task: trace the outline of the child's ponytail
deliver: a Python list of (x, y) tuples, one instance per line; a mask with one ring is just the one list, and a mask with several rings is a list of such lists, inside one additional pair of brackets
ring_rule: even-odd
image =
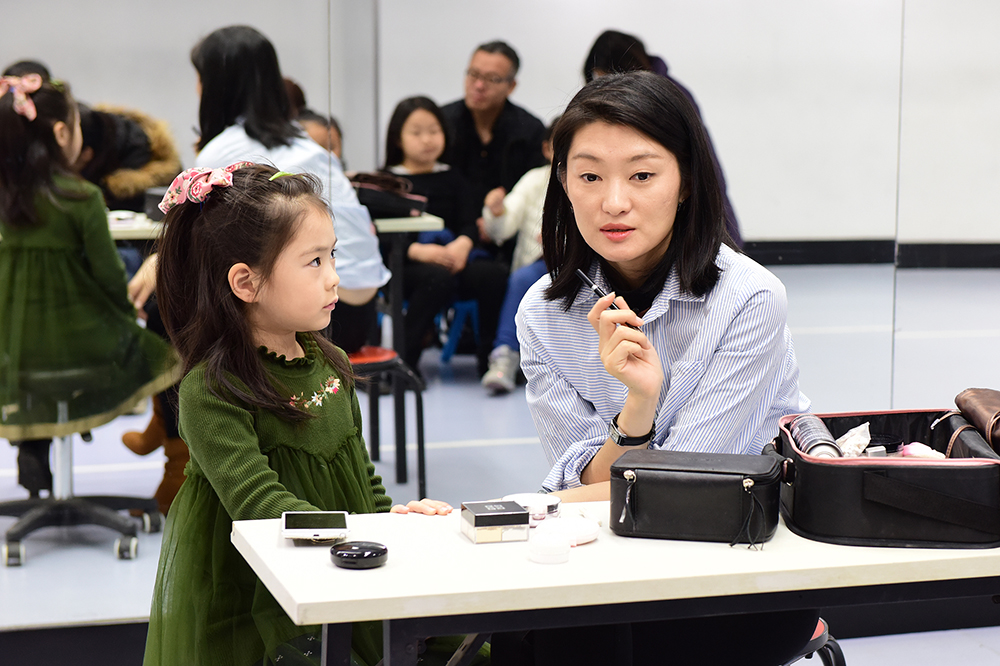
[(39, 191), (46, 196), (79, 199), (86, 198), (85, 194), (60, 188), (54, 181), (55, 174), (76, 178), (54, 134), (54, 125), (60, 121), (75, 128), (77, 109), (66, 84), (56, 81), (44, 82), (39, 74), (27, 74), (21, 77), (7, 76), (0, 78), (0, 219), (14, 227), (26, 227), (37, 223), (33, 200)]

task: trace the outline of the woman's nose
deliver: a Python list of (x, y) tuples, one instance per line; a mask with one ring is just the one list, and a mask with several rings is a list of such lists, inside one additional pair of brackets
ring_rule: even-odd
[(605, 213), (613, 215), (619, 215), (629, 211), (631, 207), (631, 202), (627, 186), (626, 184), (614, 180), (610, 180), (607, 185), (602, 207)]

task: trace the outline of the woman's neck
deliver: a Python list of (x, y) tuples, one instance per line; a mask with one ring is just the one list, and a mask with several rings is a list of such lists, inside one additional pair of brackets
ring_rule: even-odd
[(404, 156), (401, 166), (405, 168), (411, 174), (416, 175), (429, 173), (433, 172), (434, 168), (436, 164), (436, 160), (430, 163), (414, 161)]

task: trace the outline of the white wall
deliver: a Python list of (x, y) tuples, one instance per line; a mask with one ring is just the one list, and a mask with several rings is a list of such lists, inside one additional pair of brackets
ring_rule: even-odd
[(209, 3), (184, 0), (168, 3), (145, 0), (103, 0), (99, 3), (56, 0), (34, 0), (25, 3), (5, 2), (1, 14), (0, 68), (20, 59), (36, 59), (46, 63), (55, 77), (70, 81), (75, 97), (90, 104), (104, 103), (136, 108), (169, 122), (185, 166), (192, 164), (198, 118), (197, 75), (189, 59), (190, 50), (201, 38), (217, 28), (234, 24), (248, 24), (258, 29), (274, 43), (284, 75), (297, 80), (306, 92), (309, 103), (326, 110), (330, 84), (328, 57), (328, 4), (321, 0), (282, 0), (278, 2)]
[(942, 0), (908, 0), (905, 7), (904, 70), (902, 97), (899, 241), (912, 243), (945, 242), (1000, 242), (1000, 59), (1000, 4), (992, 0), (963, 0), (955, 3)]
[(650, 53), (661, 55), (669, 63), (671, 74), (692, 91), (698, 101), (722, 162), (745, 237), (754, 240), (809, 239), (889, 239), (894, 234), (901, 11), (900, 0), (860, 0), (819, 3), (790, 0), (727, 1), (633, 0), (608, 3), (601, 0), (509, 0), (503, 3), (471, 3), (460, 0), (380, 0), (380, 127), (384, 127), (396, 102), (409, 95), (427, 94), (442, 104), (462, 96), (463, 72), (476, 44), (502, 37), (516, 48), (523, 62), (513, 99), (546, 120), (559, 113), (582, 84), (582, 63), (595, 37), (607, 27), (640, 35)]
[(284, 73), (301, 83), (314, 109), (329, 110), (344, 123), (347, 166), (367, 170), (378, 165), (385, 123), (398, 99), (424, 93), (443, 103), (462, 96), (463, 72), (475, 44), (503, 37), (518, 49), (524, 63), (513, 99), (546, 120), (557, 114), (582, 83), (582, 61), (595, 36), (608, 27), (638, 34), (696, 96), (730, 182), (730, 193), (748, 240), (845, 239), (890, 239), (896, 235), (897, 145), (901, 162), (898, 184), (899, 239), (910, 242), (1000, 242), (997, 220), (1000, 161), (1000, 4), (992, 0), (658, 0), (507, 0), (503, 4), (457, 0), (247, 0), (223, 5), (183, 0), (166, 5), (148, 0), (107, 0), (101, 3), (35, 0), (29, 3), (5, 3), (1, 16), (0, 67), (22, 58), (40, 58), (85, 101), (134, 107), (169, 121), (186, 165), (192, 162), (197, 118), (196, 76), (187, 56), (193, 44), (215, 28), (236, 23), (253, 24), (275, 43)]

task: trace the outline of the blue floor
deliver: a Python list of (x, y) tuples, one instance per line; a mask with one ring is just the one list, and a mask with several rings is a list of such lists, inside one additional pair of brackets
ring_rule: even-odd
[[(1000, 292), (1000, 270), (902, 270), (895, 275), (891, 266), (789, 266), (772, 269), (786, 285), (789, 299), (789, 319), (799, 359), (801, 385), (817, 412), (950, 407), (956, 394), (968, 386), (1000, 386), (1000, 310), (989, 306)], [(424, 400), (427, 437), (428, 494), (452, 503), (538, 489), (547, 469), (521, 389), (502, 397), (487, 397), (478, 384), (473, 357), (457, 355), (447, 366), (437, 364), (437, 351), (426, 352), (421, 368), (429, 384)], [(0, 663), (4, 663), (4, 630), (142, 622), (148, 615), (160, 536), (141, 534), (138, 559), (119, 562), (112, 552), (115, 535), (100, 528), (47, 528), (26, 540), (27, 560), (22, 568), (0, 568)], [(1000, 664), (1000, 627), (850, 639), (842, 642), (850, 666), (958, 664), (980, 666)], [(126, 430), (143, 428), (149, 416), (126, 416), (95, 430), (92, 444), (75, 441), (75, 491), (81, 495), (89, 492), (150, 495), (159, 481), (163, 460), (159, 452), (140, 458), (121, 446), (120, 435)], [(391, 396), (381, 397), (382, 460), (377, 465), (394, 500), (405, 501), (416, 497), (414, 444), (409, 450), (410, 483), (395, 484)], [(16, 482), (15, 450), (0, 441), (0, 500), (25, 496)], [(0, 530), (12, 524), (12, 519), (0, 517)]]

